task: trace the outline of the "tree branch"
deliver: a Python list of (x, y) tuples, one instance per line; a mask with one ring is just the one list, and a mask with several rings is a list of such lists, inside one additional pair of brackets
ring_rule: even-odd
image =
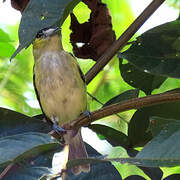
[(160, 6), (165, 0), (153, 0), (149, 5), (136, 19), (129, 27), (119, 38), (119, 39), (115, 41), (109, 49), (98, 59), (96, 63), (85, 75), (86, 82), (88, 85), (91, 81), (104, 67), (119, 50), (123, 48), (130, 39), (144, 23)]
[(79, 128), (83, 126), (87, 126), (91, 123), (99, 119), (118, 113), (133, 109), (137, 109), (150, 106), (166, 103), (180, 101), (180, 92), (167, 92), (163, 93), (154, 95), (151, 95), (139, 98), (135, 98), (122, 102), (110, 105), (92, 112), (91, 113), (91, 121), (90, 121), (88, 116), (87, 115), (83, 115), (78, 118), (71, 123), (72, 127)]
[[(122, 112), (133, 109), (140, 109), (140, 108), (152, 106), (165, 103), (175, 102), (180, 101), (180, 90), (178, 89), (170, 91), (168, 91), (160, 94), (152, 95), (151, 95), (139, 98), (135, 98), (122, 102), (110, 105), (92, 112), (91, 111), (91, 115), (90, 120), (88, 115), (83, 114), (73, 121), (72, 121), (70, 126), (65, 124), (63, 127), (79, 128), (83, 126), (87, 126), (91, 123), (97, 120), (105, 117), (108, 116)], [(49, 133), (49, 134), (55, 138), (58, 139), (62, 136), (58, 135), (54, 130)]]

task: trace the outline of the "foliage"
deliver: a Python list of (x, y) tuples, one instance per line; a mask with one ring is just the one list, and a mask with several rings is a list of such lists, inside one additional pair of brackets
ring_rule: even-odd
[[(63, 44), (66, 50), (71, 51), (71, 46), (69, 43), (69, 33), (70, 19), (68, 15), (72, 10), (81, 22), (87, 21), (90, 11), (82, 2), (70, 0), (60, 2), (55, 0), (54, 3), (47, 1), (39, 1), (31, 0), (27, 7), (22, 14), (22, 20), (20, 24), (19, 34), (20, 46), (14, 55), (15, 57), (10, 63), (9, 59), (15, 51), (15, 47), (17, 42), (17, 37), (13, 37), (12, 33), (17, 33), (17, 27), (14, 31), (12, 27), (5, 30), (0, 29), (0, 56), (1, 72), (0, 76), (1, 106), (14, 110), (14, 111), (3, 108), (0, 109), (0, 152), (4, 155), (0, 157), (0, 169), (1, 175), (7, 170), (4, 178), (8, 180), (15, 179), (46, 179), (56, 178), (60, 175), (53, 172), (51, 168), (52, 159), (55, 152), (59, 151), (63, 148), (58, 141), (51, 139), (47, 133), (50, 131), (50, 127), (43, 120), (43, 116), (33, 116), (40, 113), (39, 107), (34, 107), (33, 103), (37, 103), (32, 85), (32, 77), (33, 59), (30, 46), (20, 54), (16, 54), (23, 48), (27, 48), (34, 39), (38, 31), (46, 27), (58, 24), (62, 25), (62, 30)], [(90, 159), (85, 160), (75, 160), (67, 163), (69, 168), (78, 164), (85, 163), (91, 163), (91, 172), (73, 176), (70, 171), (66, 179), (161, 179), (162, 177), (167, 180), (172, 179), (179, 179), (179, 169), (180, 161), (179, 144), (178, 142), (180, 125), (179, 102), (160, 103), (160, 104), (142, 108), (135, 111), (124, 112), (119, 115), (114, 115), (99, 121), (95, 124), (90, 125), (88, 128), (97, 133), (98, 137), (102, 140), (106, 140), (113, 146), (107, 157), (104, 157), (87, 144), (86, 145)], [(106, 107), (112, 104), (127, 102), (139, 96), (144, 96), (162, 92), (179, 87), (179, 80), (174, 78), (179, 78), (180, 67), (179, 63), (180, 59), (180, 42), (179, 38), (180, 32), (180, 17), (174, 21), (159, 26), (149, 30), (131, 41), (106, 67), (87, 87), (88, 91), (105, 105), (103, 105), (94, 100), (89, 97), (89, 106), (91, 111), (102, 107)], [(133, 22), (133, 16), (127, 1), (111, 0), (104, 0), (111, 12), (113, 28), (118, 36)], [(93, 63), (89, 60), (78, 60), (84, 73), (88, 70)], [(44, 13), (47, 8), (49, 10), (49, 14)], [(43, 2), (43, 8), (40, 8)], [(36, 8), (32, 10), (31, 6)]]

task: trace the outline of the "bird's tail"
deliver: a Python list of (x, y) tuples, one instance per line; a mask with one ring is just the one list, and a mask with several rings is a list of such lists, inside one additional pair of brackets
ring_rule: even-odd
[[(76, 134), (75, 132), (68, 133), (67, 131), (68, 134), (70, 133), (72, 135), (69, 135), (68, 136), (65, 141), (67, 142), (69, 151), (68, 156), (68, 160), (79, 159), (83, 159), (88, 157), (88, 155), (82, 138), (81, 131), (80, 129)], [(82, 164), (84, 165), (79, 165), (75, 167), (74, 167), (71, 169), (73, 173), (73, 174), (77, 175), (81, 173), (82, 172), (89, 172), (90, 170), (90, 165), (88, 164)], [(73, 134), (75, 133), (75, 137)]]

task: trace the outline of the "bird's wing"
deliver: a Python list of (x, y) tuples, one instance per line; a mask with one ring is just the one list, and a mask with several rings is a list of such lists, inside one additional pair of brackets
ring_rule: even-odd
[(44, 112), (41, 104), (40, 99), (37, 88), (36, 89), (35, 78), (34, 67), (33, 69), (33, 82), (34, 88), (36, 95), (38, 101), (42, 112), (45, 118), (48, 123), (48, 124), (53, 125), (53, 122), (48, 118)]
[(69, 53), (76, 61), (77, 66), (81, 77), (84, 83), (86, 84), (85, 77), (76, 59), (72, 53)]

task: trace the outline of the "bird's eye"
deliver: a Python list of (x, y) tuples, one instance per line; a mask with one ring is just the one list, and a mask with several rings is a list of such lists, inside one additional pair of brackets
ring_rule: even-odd
[(44, 35), (43, 30), (42, 30), (38, 32), (36, 36), (36, 38), (42, 38)]

